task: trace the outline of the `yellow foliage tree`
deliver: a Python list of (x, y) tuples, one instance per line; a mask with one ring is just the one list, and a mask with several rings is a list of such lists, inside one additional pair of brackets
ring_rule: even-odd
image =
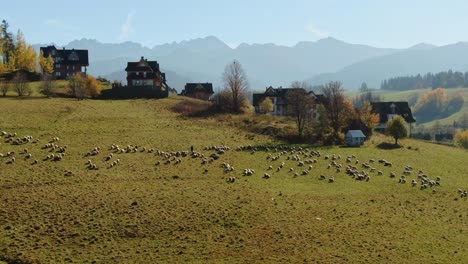
[(97, 79), (90, 75), (87, 76), (86, 84), (86, 88), (87, 94), (93, 98), (94, 98), (98, 97), (101, 93), (102, 87), (100, 82), (96, 80)]
[(274, 110), (274, 106), (272, 101), (271, 98), (267, 97), (261, 102), (259, 107), (262, 112), (267, 113), (272, 112)]
[[(15, 69), (31, 71), (35, 71), (37, 66), (36, 59), (37, 55), (33, 47), (25, 41), (23, 33), (20, 31), (18, 31), (16, 45), (14, 52), (15, 58), (14, 67)], [(11, 60), (11, 58), (8, 59)]]
[(370, 129), (370, 131), (379, 124), (380, 119), (378, 114), (372, 113), (372, 107), (369, 101), (365, 101), (364, 103), (359, 110), (359, 116), (361, 121), (366, 127)]
[(39, 65), (41, 69), (43, 74), (52, 74), (54, 69), (54, 61), (50, 53), (47, 59), (44, 55), (42, 50), (40, 51), (39, 60)]
[(455, 144), (463, 148), (468, 149), (468, 131), (459, 131), (455, 136)]

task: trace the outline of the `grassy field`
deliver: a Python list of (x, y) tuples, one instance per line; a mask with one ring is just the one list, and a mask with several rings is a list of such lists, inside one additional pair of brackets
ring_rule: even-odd
[[(381, 101), (408, 101), (412, 98), (419, 98), (423, 94), (431, 89), (417, 89), (419, 90), (399, 91), (395, 91), (377, 90), (372, 92), (381, 98)], [(468, 113), (468, 88), (448, 88), (446, 90), (449, 98), (454, 95), (459, 93), (463, 95), (464, 100), (464, 104), (462, 108), (456, 113), (452, 115), (442, 119), (438, 119), (441, 125), (453, 125), (453, 122), (459, 120), (463, 113)], [(355, 96), (359, 93), (355, 91), (346, 92), (346, 96), (351, 97)], [(431, 127), (436, 121), (430, 121), (432, 122), (423, 123), (424, 126)]]
[[(101, 101), (97, 100), (0, 98), (0, 132), (17, 133), (16, 137), (33, 136), (32, 142), (14, 145), (1, 138), (0, 153), (15, 152), (12, 156), (0, 158), (0, 261), (18, 263), (331, 263), (464, 263), (468, 257), (468, 198), (460, 198), (457, 189), (468, 189), (468, 152), (462, 149), (403, 139), (403, 148), (386, 150), (377, 146), (390, 139), (376, 137), (361, 148), (316, 147), (292, 153), (289, 146), (284, 148), (266, 136), (252, 134), (232, 126), (232, 119), (227, 116), (184, 118), (170, 109), (183, 99), (177, 97), (162, 100)], [(357, 181), (334, 168), (326, 169), (332, 160), (324, 158), (334, 154), (342, 156), (336, 162), (346, 166), (346, 157), (353, 154), (352, 164), (363, 170), (360, 164), (371, 159), (385, 159), (393, 163), (391, 168), (377, 162), (371, 165), (382, 172), (382, 176), (365, 168), (371, 177), (369, 181)], [(440, 186), (424, 190), (397, 182), (406, 165), (414, 166), (415, 171), (407, 180), (415, 179), (420, 168), (431, 178), (441, 175)], [(193, 150), (207, 158), (216, 151), (205, 146), (230, 146), (219, 159), (203, 164), (203, 157), (183, 156), (164, 158), (164, 153)], [(42, 147), (55, 137), (61, 138), (53, 144), (67, 147), (62, 161), (43, 160), (57, 151)], [(317, 159), (307, 175), (293, 176), (310, 166), (301, 167), (292, 159), (295, 154), (302, 161)], [(110, 149), (111, 144), (139, 146), (137, 152), (119, 154)], [(258, 145), (270, 144), (270, 151), (236, 151), (239, 146)], [(242, 176), (243, 169), (256, 169), (253, 176)], [(224, 173), (223, 162), (235, 167), (234, 171)], [(101, 152), (93, 157), (85, 155), (100, 146)], [(86, 168), (88, 159), (97, 166), (98, 170)], [(306, 157), (312, 150), (321, 152), (321, 156)], [(275, 162), (267, 158), (269, 154), (280, 157)], [(29, 160), (23, 152), (25, 147), (32, 156)], [(227, 183), (228, 177), (237, 177), (234, 183)], [(266, 172), (272, 176), (269, 180), (261, 178)], [(389, 178), (390, 172), (396, 172), (397, 178)], [(110, 164), (118, 159), (119, 163), (110, 169)], [(155, 153), (148, 153), (148, 148), (155, 148)], [(327, 183), (333, 175), (335, 183)], [(318, 180), (322, 173), (327, 180)], [(276, 171), (283, 161), (284, 168)], [(114, 157), (105, 161), (111, 152)], [(15, 162), (7, 164), (15, 156)]]

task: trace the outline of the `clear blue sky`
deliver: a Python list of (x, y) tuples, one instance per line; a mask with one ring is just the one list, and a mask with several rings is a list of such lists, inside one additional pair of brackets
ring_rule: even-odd
[(75, 2), (59, 0), (25, 1), (5, 1), (0, 6), (0, 19), (7, 19), (13, 31), (21, 28), (28, 42), (45, 44), (52, 43), (63, 45), (74, 39), (91, 38), (103, 42), (119, 43), (125, 41), (134, 41), (150, 47), (168, 42), (185, 40), (214, 35), (233, 47), (240, 43), (272, 43), (291, 46), (300, 41), (312, 41), (329, 36), (351, 43), (366, 44), (379, 47), (404, 48), (423, 42), (439, 45), (448, 44), (468, 40), (468, 0), (318, 0), (187, 0), (122, 1), (84, 0)]

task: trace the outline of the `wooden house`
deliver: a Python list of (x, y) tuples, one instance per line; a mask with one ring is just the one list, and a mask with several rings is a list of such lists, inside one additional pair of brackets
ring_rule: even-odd
[(81, 72), (86, 74), (87, 68), (89, 65), (88, 50), (74, 49), (64, 49), (66, 48), (58, 49), (52, 45), (53, 46), (41, 47), (40, 49), (43, 53), (44, 57), (52, 56), (54, 63), (54, 70), (53, 75), (55, 79), (65, 79), (74, 74)]
[(212, 83), (186, 83), (184, 90), (181, 93), (181, 95), (189, 97), (203, 100), (207, 100), (214, 94), (213, 87)]

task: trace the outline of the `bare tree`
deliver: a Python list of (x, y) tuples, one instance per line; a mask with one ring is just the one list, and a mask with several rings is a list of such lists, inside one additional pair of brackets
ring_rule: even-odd
[(340, 82), (334, 81), (336, 82), (330, 82), (323, 87), (322, 92), (326, 100), (325, 107), (327, 111), (327, 115), (331, 126), (336, 138), (341, 129), (345, 125), (345, 121), (347, 114), (348, 109), (345, 103), (345, 98), (343, 93), (344, 91), (342, 87)]
[(69, 87), (71, 91), (72, 96), (78, 99), (79, 100), (83, 100), (86, 95), (86, 78), (84, 74), (82, 73), (77, 73), (68, 78)]
[(32, 92), (31, 88), (30, 87), (27, 78), (24, 73), (18, 72), (13, 79), (13, 87), (16, 92), (17, 92), (18, 96), (30, 95)]
[(223, 79), (225, 86), (225, 88), (229, 90), (231, 94), (232, 102), (232, 112), (239, 113), (243, 102), (245, 98), (245, 93), (248, 88), (248, 82), (247, 77), (240, 63), (236, 60), (226, 66), (223, 75)]
[(300, 82), (296, 81), (291, 84), (292, 90), (288, 91), (286, 95), (287, 107), (288, 112), (295, 120), (297, 127), (299, 137), (302, 138), (305, 126), (310, 118), (311, 113), (310, 112), (314, 103), (314, 99), (306, 90), (309, 86), (304, 82)]
[(5, 97), (8, 92), (10, 89), (10, 84), (6, 81), (1, 81), (0, 84), (0, 91), (4, 97)]
[(52, 75), (45, 73), (44, 72), (42, 83), (41, 81), (40, 89), (40, 93), (48, 97), (50, 97), (54, 88)]
[(468, 129), (468, 113), (463, 113), (458, 120), (459, 125), (460, 127), (463, 131)]

